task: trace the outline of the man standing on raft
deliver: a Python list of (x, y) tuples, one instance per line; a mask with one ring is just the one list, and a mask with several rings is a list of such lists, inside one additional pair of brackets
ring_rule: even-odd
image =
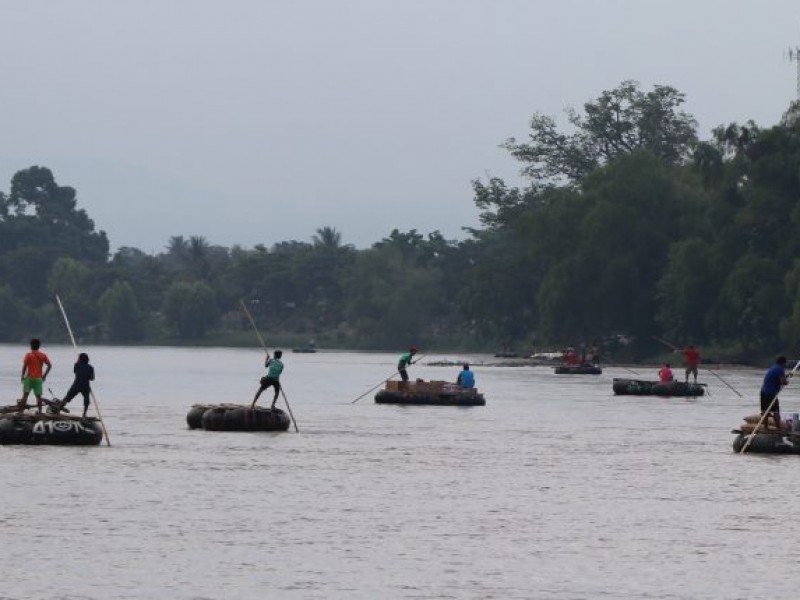
[(61, 409), (80, 393), (83, 397), (84, 410), (83, 411), (83, 418), (86, 419), (90, 401), (91, 388), (89, 383), (95, 379), (94, 367), (90, 364), (88, 355), (85, 353), (80, 353), (73, 369), (75, 378), (71, 386), (66, 394), (57, 407), (53, 407), (56, 414)]
[(700, 361), (700, 353), (693, 345), (689, 345), (683, 352), (685, 363), (685, 382), (689, 383), (689, 375), (693, 373), (694, 383), (697, 384), (698, 370), (698, 365)]
[[(785, 367), (787, 360), (785, 356), (778, 356), (773, 366), (766, 372), (760, 392), (760, 399), (761, 415), (768, 411), (772, 414), (776, 429), (781, 429), (780, 411), (777, 396), (783, 386), (787, 385), (788, 381)], [(768, 416), (764, 421), (764, 428), (768, 429)]]
[(274, 354), (274, 358), (270, 358), (268, 354), (265, 361), (265, 366), (267, 370), (266, 376), (261, 378), (260, 382), (260, 386), (256, 393), (250, 408), (255, 408), (256, 402), (263, 391), (270, 387), (274, 387), (274, 397), (270, 408), (274, 410), (281, 388), (279, 379), (284, 367), (281, 360), (282, 354), (282, 350), (275, 350)]
[(409, 378), (406, 368), (409, 365), (414, 364), (413, 357), (417, 352), (416, 347), (411, 347), (409, 351), (401, 355), (398, 364), (397, 368), (403, 383), (408, 382)]
[[(21, 373), (21, 380), (23, 384), (23, 396), (18, 402), (18, 407), (20, 411), (25, 409), (30, 392), (33, 391), (37, 401), (37, 413), (42, 414), (42, 408), (43, 383), (52, 367), (51, 363), (47, 355), (39, 350), (41, 343), (39, 339), (33, 337), (30, 342), (31, 351), (26, 354), (23, 360), (23, 365)], [(46, 370), (42, 370), (43, 365), (46, 365)]]

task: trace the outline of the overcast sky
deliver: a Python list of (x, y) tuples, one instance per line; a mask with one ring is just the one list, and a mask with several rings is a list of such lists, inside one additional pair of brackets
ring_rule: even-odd
[(59, 184), (77, 188), (79, 204), (109, 236), (113, 248), (132, 245), (150, 253), (162, 251), (171, 235), (203, 235), (213, 244), (246, 246), (289, 240), (309, 241), (318, 227), (333, 226), (342, 233), (344, 242), (365, 248), (396, 228), (463, 238), (462, 227), (477, 224), (470, 180), (496, 174), (517, 183), (518, 166), (499, 145), (510, 136), (525, 137), (531, 115), (537, 111), (563, 118), (564, 107), (579, 106), (627, 79), (637, 79), (646, 90), (657, 84), (671, 85), (687, 95), (686, 109), (698, 119), (703, 137), (717, 124), (753, 119), (762, 126), (774, 125), (796, 95), (796, 64), (785, 59), (786, 50), (800, 46), (800, 3), (796, 0), (356, 0), (0, 0), (0, 190), (8, 192), (13, 173), (34, 164), (51, 167)]

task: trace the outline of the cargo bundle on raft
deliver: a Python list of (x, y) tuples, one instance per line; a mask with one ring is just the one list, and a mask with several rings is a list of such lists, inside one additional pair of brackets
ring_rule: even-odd
[(190, 429), (203, 429), (211, 431), (287, 431), (292, 420), (282, 410), (258, 407), (252, 408), (248, 405), (228, 404), (197, 404), (192, 406), (187, 415), (187, 423)]
[(693, 397), (704, 396), (706, 387), (700, 384), (677, 381), (664, 382), (639, 380), (623, 378), (613, 378), (613, 392), (618, 395), (664, 396)]
[(485, 397), (474, 388), (464, 388), (457, 384), (443, 381), (415, 382), (387, 381), (384, 389), (377, 392), (375, 396), (375, 403), (382, 404), (435, 405), (462, 406), (482, 406), (486, 404)]
[(800, 423), (782, 420), (780, 428), (776, 427), (775, 421), (769, 416), (758, 426), (761, 415), (756, 414), (745, 417), (742, 425), (732, 431), (736, 436), (733, 442), (733, 451), (739, 454), (747, 443), (746, 453), (783, 454), (800, 454)]
[(0, 407), (0, 445), (100, 445), (103, 435), (101, 423), (94, 417), (83, 418), (61, 414), (36, 413), (20, 412), (16, 405)]
[(602, 374), (602, 369), (599, 365), (591, 364), (586, 364), (582, 365), (561, 365), (554, 367), (555, 374), (591, 374), (593, 375)]

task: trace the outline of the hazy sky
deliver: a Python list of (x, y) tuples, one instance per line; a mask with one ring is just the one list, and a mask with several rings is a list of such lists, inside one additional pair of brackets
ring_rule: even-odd
[(0, 0), (0, 190), (8, 191), (12, 174), (35, 163), (52, 169), (59, 184), (77, 188), (79, 204), (109, 236), (113, 247), (134, 246), (149, 252), (162, 251), (171, 235), (204, 235), (212, 244), (250, 246), (292, 239), (308, 241), (319, 226), (333, 226), (342, 233), (344, 241), (364, 248), (396, 228), (427, 233), (439, 229), (447, 238), (463, 238), (461, 227), (476, 224), (470, 180), (496, 174), (515, 182), (519, 166), (499, 146), (507, 137), (525, 137), (530, 116), (538, 110), (562, 118), (565, 106), (579, 106), (627, 79), (636, 79), (648, 90), (655, 84), (672, 85), (687, 95), (686, 110), (697, 117), (704, 137), (716, 124), (752, 119), (762, 126), (774, 125), (796, 95), (796, 65), (783, 58), (786, 51), (800, 45), (800, 3), (796, 0), (457, 0)]

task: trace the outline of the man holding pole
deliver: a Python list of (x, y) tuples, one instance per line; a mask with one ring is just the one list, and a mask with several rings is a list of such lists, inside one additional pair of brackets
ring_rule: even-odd
[(281, 390), (279, 379), (284, 367), (281, 360), (282, 354), (282, 350), (275, 350), (273, 359), (267, 355), (265, 362), (265, 366), (267, 369), (267, 375), (260, 380), (260, 386), (255, 395), (251, 408), (255, 408), (256, 402), (263, 391), (270, 387), (274, 387), (274, 397), (272, 402), (271, 409), (275, 409), (276, 403)]
[(406, 368), (409, 365), (414, 364), (413, 357), (417, 352), (417, 347), (411, 347), (409, 351), (401, 355), (399, 360), (397, 369), (403, 382), (407, 382), (409, 378)]
[(781, 429), (780, 413), (779, 404), (777, 396), (783, 386), (787, 385), (788, 381), (785, 367), (787, 360), (785, 356), (778, 356), (773, 366), (766, 372), (760, 392), (760, 405), (764, 428), (768, 429), (769, 416), (764, 417), (763, 415), (768, 412), (772, 415), (776, 428)]
[(685, 382), (688, 383), (689, 375), (693, 373), (694, 383), (697, 384), (698, 370), (698, 365), (700, 361), (700, 352), (692, 345), (689, 346), (683, 350), (685, 365)]

